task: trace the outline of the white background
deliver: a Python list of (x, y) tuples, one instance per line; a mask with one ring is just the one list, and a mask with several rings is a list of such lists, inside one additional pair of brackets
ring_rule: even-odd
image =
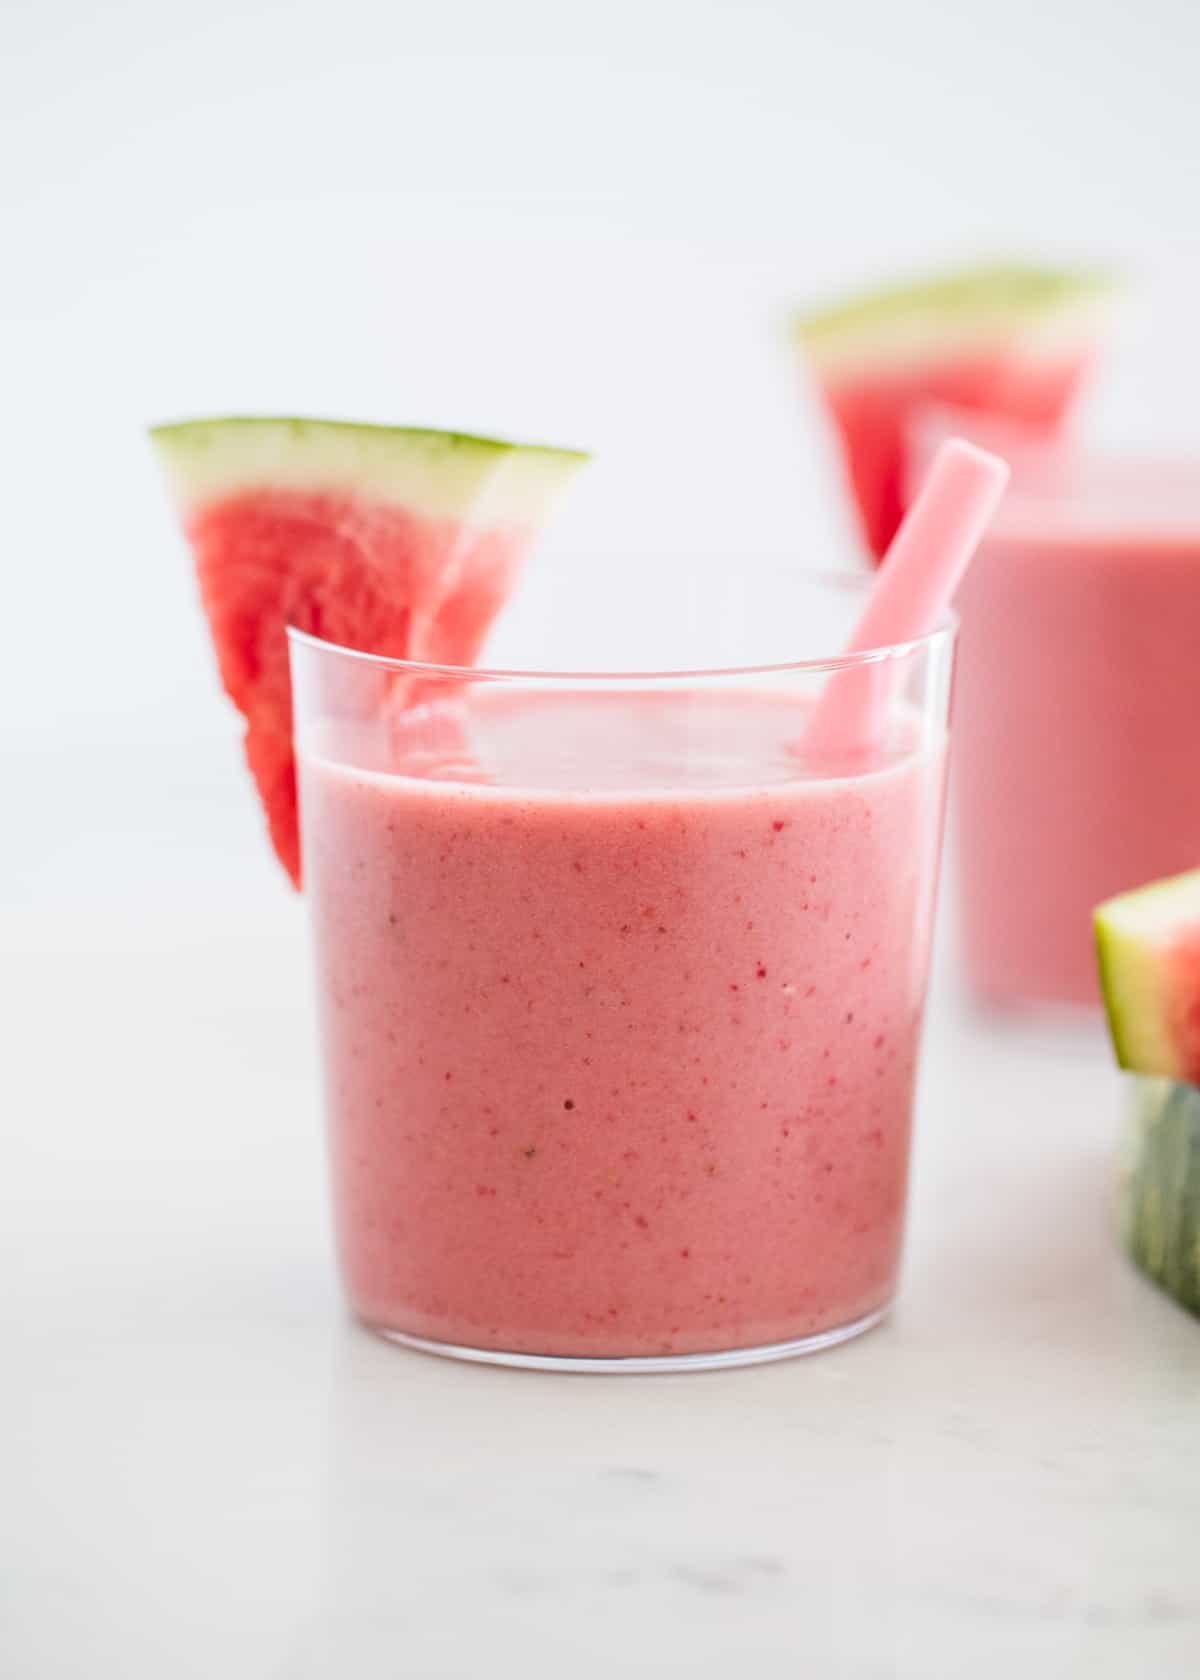
[(845, 530), (817, 420), (801, 406), (780, 327), (788, 309), (848, 282), (980, 253), (1113, 260), (1143, 278), (1146, 295), (1131, 327), (1137, 351), (1112, 367), (1096, 422), (1110, 432), (1196, 442), (1197, 335), (1200, 10), (1187, 0), (1011, 0), (1007, 3), (609, 0), (591, 8), (565, 0), (314, 3), (9, 0), (0, 15), (0, 177), (4, 210), (0, 363), (8, 599), (2, 734), (162, 739), (213, 729), (213, 686), (186, 569), (141, 436), (147, 421), (222, 410), (301, 411), (478, 429), (595, 448), (598, 461), (553, 530), (550, 552), (619, 566), (629, 554), (779, 552), (823, 559)]
[[(595, 448), (598, 461), (556, 519), (544, 555), (560, 576), (605, 567), (615, 632), (646, 556), (849, 560), (852, 536), (821, 417), (801, 393), (779, 329), (789, 307), (864, 278), (981, 254), (1114, 261), (1140, 277), (1141, 303), (1086, 416), (1094, 432), (1196, 449), (1200, 11), (1190, 0), (906, 0), (420, 4), (7, 0), (0, 10), (0, 453), (3, 464), (0, 883), (3, 1336), (0, 1670), (22, 1680), (427, 1676), (486, 1672), (706, 1674), (752, 1659), (760, 1674), (886, 1677), (1187, 1675), (1196, 1671), (1195, 1328), (1126, 1273), (1103, 1228), (1114, 1085), (1098, 1029), (1003, 1031), (970, 1015), (946, 962), (934, 993), (906, 1305), (894, 1327), (827, 1361), (680, 1386), (554, 1388), (392, 1356), (342, 1326), (330, 1283), (301, 911), (269, 856), (206, 645), (188, 568), (143, 441), (147, 421), (218, 410), (304, 411), (478, 429)], [(537, 658), (538, 616), (512, 620)]]

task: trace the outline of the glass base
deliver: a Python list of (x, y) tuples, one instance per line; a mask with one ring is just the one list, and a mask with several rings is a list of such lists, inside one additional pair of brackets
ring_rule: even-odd
[(387, 1340), (420, 1352), (462, 1361), (515, 1368), (581, 1374), (659, 1374), (726, 1369), (763, 1364), (820, 1352), (858, 1337), (881, 1323), (890, 1311), (890, 1301), (874, 1311), (851, 1322), (793, 1340), (739, 1348), (683, 1354), (618, 1357), (590, 1357), (529, 1354), (514, 1351), (481, 1349), (423, 1338), (365, 1321), (366, 1328)]

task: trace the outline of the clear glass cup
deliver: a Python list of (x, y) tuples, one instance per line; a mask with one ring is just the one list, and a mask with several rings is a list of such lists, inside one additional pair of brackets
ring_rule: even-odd
[[(752, 1362), (828, 1347), (876, 1324), (892, 1300), (901, 1249), (913, 1095), (939, 859), (954, 625), (908, 645), (837, 660), (866, 585), (835, 577), (737, 578), (708, 579), (706, 620), (723, 652), (749, 639), (793, 650), (789, 660), (606, 675), (453, 669), (381, 659), (290, 633), (305, 885), (312, 922), (340, 1267), (352, 1310), (382, 1334), (428, 1351), (499, 1363), (588, 1370), (652, 1370)], [(831, 674), (863, 664), (888, 671), (886, 716), (873, 749), (812, 760), (803, 747), (805, 717)], [(670, 633), (691, 648), (690, 615), (681, 611)]]
[(1017, 449), (1011, 488), (965, 579), (956, 602), (961, 619), (952, 806), (964, 954), (973, 988), (999, 1005), (1100, 1004), (1091, 919), (1095, 905), (1117, 893), (1193, 866), (1200, 857), (1200, 777), (1196, 772), (1196, 733), (1200, 710), (1200, 471), (1191, 463)]

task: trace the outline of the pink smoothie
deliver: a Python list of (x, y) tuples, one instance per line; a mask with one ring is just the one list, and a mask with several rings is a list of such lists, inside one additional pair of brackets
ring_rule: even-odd
[(902, 1236), (912, 1096), (938, 853), (943, 752), (898, 752), (841, 775), (807, 778), (795, 754), (797, 707), (767, 693), (531, 694), (478, 684), (447, 731), (445, 752), (405, 742), (319, 730), (299, 759), (304, 860), (315, 933), (341, 1266), (353, 1309), (374, 1325), (473, 1348), (581, 1356), (673, 1355), (786, 1341), (861, 1319), (890, 1300)]
[(1083, 482), (1010, 503), (981, 549), (960, 593), (960, 652), (956, 697), (955, 806), (966, 960), (977, 991), (998, 1001), (1098, 1001), (1091, 912), (1101, 900), (1137, 884), (1191, 867), (1200, 859), (1200, 503), (1192, 474), (1094, 463), (1078, 470)]

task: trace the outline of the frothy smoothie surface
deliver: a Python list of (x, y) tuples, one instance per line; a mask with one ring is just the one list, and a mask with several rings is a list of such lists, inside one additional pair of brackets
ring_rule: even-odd
[(391, 723), (312, 730), (299, 755), (303, 852), (315, 932), (341, 1267), (354, 1310), (376, 1326), (474, 1348), (601, 1358), (701, 1352), (788, 1341), (849, 1323), (884, 1305), (893, 1291), (902, 1231), (911, 1105), (941, 823), (943, 751), (897, 747), (864, 764), (807, 768), (796, 755), (804, 709), (768, 690), (548, 693), (479, 683)]

